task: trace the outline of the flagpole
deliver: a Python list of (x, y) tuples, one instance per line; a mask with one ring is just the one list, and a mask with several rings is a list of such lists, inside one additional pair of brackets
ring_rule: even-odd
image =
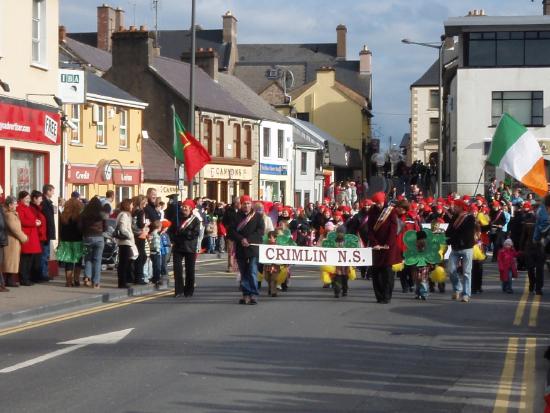
[(473, 194), (471, 194), (475, 197), (477, 195), (477, 191), (478, 189), (484, 173), (486, 165), (486, 161), (483, 165), (475, 190)]
[[(176, 196), (174, 201), (175, 203), (175, 220), (176, 228), (179, 228), (179, 208), (178, 204), (179, 186), (179, 170), (176, 157), (176, 153), (174, 150), (174, 171), (176, 187)], [(173, 147), (175, 148), (176, 139), (179, 139), (176, 135), (176, 121), (175, 123), (176, 115), (175, 107), (172, 103), (171, 107), (172, 113), (173, 135)]]
[[(189, 112), (189, 130), (192, 135), (195, 136), (195, 73), (196, 51), (196, 30), (195, 17), (196, 1), (192, 0), (191, 21), (191, 52), (190, 81)], [(193, 199), (193, 179), (188, 179), (188, 198)]]

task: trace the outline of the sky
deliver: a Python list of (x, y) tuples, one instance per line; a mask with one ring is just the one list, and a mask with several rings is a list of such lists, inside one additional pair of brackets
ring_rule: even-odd
[[(422, 75), (437, 58), (437, 50), (418, 46), (401, 44), (401, 39), (406, 38), (420, 42), (433, 42), (438, 40), (443, 32), (443, 22), (449, 17), (464, 16), (472, 9), (483, 9), (487, 15), (542, 15), (542, 0), (303, 0), (197, 0), (196, 22), (206, 29), (222, 28), (222, 14), (229, 10), (238, 18), (238, 43), (317, 43), (336, 42), (336, 26), (344, 23), (347, 27), (347, 51), (349, 60), (357, 60), (362, 46), (366, 44), (373, 54), (373, 134), (382, 140), (385, 147), (392, 138), (392, 143), (400, 143), (404, 133), (409, 132), (410, 96), (410, 85)], [(104, 2), (93, 0), (60, 0), (60, 23), (66, 26), (68, 32), (96, 31), (96, 7)], [(186, 29), (190, 27), (191, 0), (159, 0), (159, 29)], [(125, 9), (125, 24), (146, 25), (150, 29), (154, 25), (153, 0), (113, 0), (107, 4)]]

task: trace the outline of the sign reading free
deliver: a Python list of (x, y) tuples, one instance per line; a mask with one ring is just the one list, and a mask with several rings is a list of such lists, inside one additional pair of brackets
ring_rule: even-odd
[(59, 69), (59, 74), (58, 95), (65, 104), (80, 104), (85, 103), (85, 94), (86, 90), (85, 77), (85, 72), (81, 70), (63, 69)]
[(60, 121), (60, 117), (59, 113), (45, 111), (16, 105), (0, 103), (0, 137), (2, 138), (49, 144), (59, 144), (61, 135)]

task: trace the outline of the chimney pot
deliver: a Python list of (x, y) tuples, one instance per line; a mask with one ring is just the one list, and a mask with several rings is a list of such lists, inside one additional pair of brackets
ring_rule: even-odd
[(364, 45), (362, 50), (360, 51), (359, 56), (360, 62), (359, 66), (359, 70), (360, 74), (371, 74), (372, 72), (372, 52), (369, 50), (367, 45)]
[(58, 40), (60, 44), (66, 42), (66, 27), (62, 25), (60, 25), (58, 29)]
[(141, 25), (139, 30), (142, 31), (147, 31), (147, 29), (145, 25)]
[(233, 15), (231, 11), (227, 11), (222, 17), (223, 21), (223, 43), (229, 43), (236, 44), (237, 34), (237, 18)]
[(129, 31), (136, 31), (136, 26), (132, 25), (129, 26)]

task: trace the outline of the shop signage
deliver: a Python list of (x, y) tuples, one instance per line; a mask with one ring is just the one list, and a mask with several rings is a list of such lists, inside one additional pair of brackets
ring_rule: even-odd
[(288, 169), (287, 165), (267, 164), (261, 163), (260, 166), (260, 174), (275, 175), (288, 175)]
[(223, 165), (206, 165), (203, 169), (204, 178), (207, 179), (232, 180), (241, 180), (248, 181), (252, 179), (252, 168), (250, 167), (235, 166)]
[(105, 166), (101, 172), (98, 167), (92, 166), (81, 166), (67, 165), (66, 178), (68, 183), (83, 184), (90, 184), (94, 183), (101, 184), (112, 182), (117, 185), (130, 186), (139, 185), (141, 181), (141, 169), (124, 169), (124, 172), (120, 169), (116, 169), (109, 166), (109, 173), (104, 173), (108, 170)]
[(60, 97), (64, 104), (80, 104), (85, 103), (85, 72), (81, 70), (65, 69), (59, 69), (58, 97)]
[(48, 144), (60, 144), (61, 139), (60, 117), (59, 113), (45, 111), (9, 104), (0, 103), (0, 138), (20, 140)]

